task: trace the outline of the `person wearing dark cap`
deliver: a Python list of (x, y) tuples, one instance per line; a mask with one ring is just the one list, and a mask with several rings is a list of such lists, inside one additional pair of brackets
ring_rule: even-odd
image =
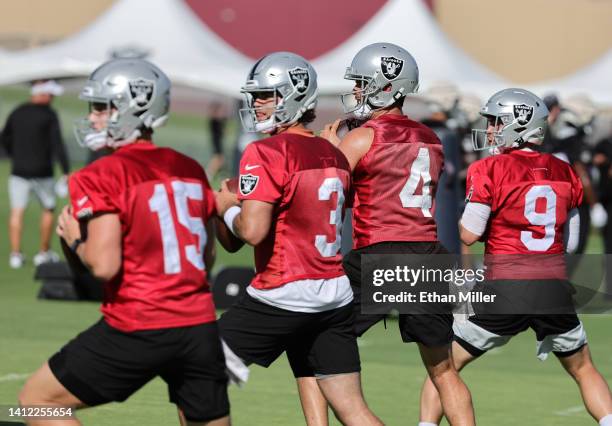
[(21, 268), (26, 258), (21, 251), (21, 239), (24, 212), (28, 204), (31, 191), (37, 196), (42, 208), (40, 223), (40, 249), (33, 259), (35, 265), (59, 260), (58, 255), (50, 250), (50, 242), (54, 221), (54, 209), (56, 204), (53, 174), (53, 157), (57, 158), (61, 164), (63, 175), (59, 182), (65, 182), (69, 169), (69, 160), (62, 139), (58, 117), (51, 105), (53, 98), (63, 93), (63, 88), (54, 81), (36, 81), (32, 84), (30, 101), (17, 107), (8, 117), (0, 141), (11, 160), (12, 168), (8, 183), (8, 188), (11, 210), (9, 224), (10, 247), (11, 251), (9, 262), (11, 268)]

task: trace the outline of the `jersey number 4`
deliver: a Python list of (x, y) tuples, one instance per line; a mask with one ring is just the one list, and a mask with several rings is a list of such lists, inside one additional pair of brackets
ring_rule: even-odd
[[(410, 169), (410, 174), (399, 195), (403, 208), (420, 208), (425, 217), (432, 217), (431, 211), (432, 203), (431, 189), (430, 160), (429, 152), (427, 148), (419, 148), (418, 154)], [(423, 181), (422, 188), (422, 195), (415, 195), (418, 185), (421, 180)]]
[[(189, 232), (197, 237), (199, 245), (192, 244), (186, 245), (183, 249), (186, 258), (197, 270), (204, 270), (203, 253), (207, 238), (206, 230), (202, 218), (189, 216), (188, 199), (201, 201), (203, 197), (203, 189), (201, 184), (178, 181), (171, 181), (175, 208), (179, 224), (184, 226)], [(169, 274), (177, 274), (181, 272), (181, 255), (175, 225), (170, 206), (169, 198), (164, 184), (159, 183), (154, 186), (154, 195), (149, 199), (149, 207), (151, 211), (157, 214), (159, 222), (164, 256), (164, 273)]]
[[(556, 219), (556, 203), (557, 197), (551, 186), (547, 185), (535, 185), (525, 194), (525, 202), (524, 215), (531, 225), (544, 226), (544, 238), (534, 238), (532, 231), (521, 231), (520, 238), (522, 243), (531, 251), (546, 251), (551, 247), (554, 242)], [(539, 198), (545, 199), (546, 204), (542, 213), (536, 212), (536, 203)]]

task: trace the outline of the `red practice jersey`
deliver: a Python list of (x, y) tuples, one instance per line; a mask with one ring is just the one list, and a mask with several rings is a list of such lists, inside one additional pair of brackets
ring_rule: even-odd
[(70, 198), (75, 216), (81, 221), (93, 216), (106, 213), (118, 214), (121, 223), (122, 239), (122, 268), (118, 275), (104, 285), (104, 299), (101, 310), (108, 324), (125, 332), (186, 326), (215, 321), (215, 311), (208, 285), (203, 253), (207, 237), (205, 225), (215, 210), (214, 196), (203, 170), (197, 162), (171, 149), (158, 147), (148, 142), (126, 145), (111, 155), (100, 159), (72, 175), (69, 180)]
[(340, 235), (344, 213), (344, 201), (350, 186), (350, 166), (342, 153), (325, 139), (286, 132), (249, 144), (240, 161), (239, 199), (264, 201), (275, 205), (271, 231), (264, 241), (255, 248), (256, 275), (251, 285), (259, 289), (275, 288), (296, 280), (309, 279), (327, 279), (344, 275), (340, 250)]
[(402, 115), (386, 114), (367, 122), (362, 126), (374, 129), (374, 139), (370, 149), (361, 159), (353, 171), (353, 189), (354, 193), (353, 216), (353, 234), (354, 248), (360, 248), (381, 242), (394, 241), (437, 241), (437, 228), (434, 218), (436, 189), (443, 166), (444, 159), (441, 142), (431, 129)]
[[(508, 153), (492, 156), (474, 163), (469, 167), (466, 187), (467, 201), (489, 205), (491, 212), (487, 228), (481, 239), (485, 242), (485, 254), (490, 255), (514, 255), (538, 254), (543, 255), (555, 255), (564, 253), (563, 238), (563, 230), (569, 211), (578, 206), (583, 198), (583, 186), (569, 164), (551, 155), (531, 151), (513, 150)], [(535, 258), (522, 256), (512, 263), (515, 267), (504, 278), (515, 278), (521, 271), (517, 266), (523, 258), (530, 264), (529, 273), (533, 273), (534, 267), (540, 270), (549, 269), (542, 265), (537, 265), (536, 258), (544, 262), (545, 257)], [(501, 272), (500, 265), (496, 269)], [(503, 278), (498, 274), (495, 278)]]

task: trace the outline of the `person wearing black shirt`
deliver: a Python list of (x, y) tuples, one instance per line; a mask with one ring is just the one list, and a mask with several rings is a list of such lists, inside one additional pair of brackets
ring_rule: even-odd
[[(599, 174), (599, 189), (598, 194), (601, 202), (607, 213), (608, 217), (612, 217), (612, 137), (599, 142), (594, 151), (593, 164), (598, 168)], [(602, 231), (604, 243), (605, 253), (608, 255), (612, 254), (612, 223), (608, 222)], [(606, 285), (605, 294), (608, 299), (612, 299), (612, 262), (605, 261), (606, 273)]]
[(227, 121), (227, 116), (222, 105), (218, 103), (214, 103), (212, 106), (212, 111), (209, 120), (209, 127), (213, 148), (213, 152), (210, 160), (207, 166), (207, 172), (210, 179), (213, 179), (223, 167), (225, 163), (223, 148), (223, 138), (225, 130), (225, 126)]
[(50, 241), (54, 220), (55, 197), (53, 173), (53, 159), (55, 158), (60, 162), (64, 176), (63, 182), (69, 171), (69, 161), (63, 144), (58, 117), (50, 105), (54, 96), (61, 94), (63, 90), (58, 84), (52, 81), (39, 81), (32, 84), (30, 101), (17, 107), (8, 117), (0, 141), (11, 161), (12, 167), (8, 185), (11, 210), (9, 222), (9, 231), (11, 251), (9, 263), (12, 268), (19, 268), (23, 265), (25, 258), (21, 251), (21, 236), (23, 225), (23, 215), (29, 201), (30, 192), (34, 192), (42, 207), (40, 223), (40, 249), (33, 259), (35, 265), (50, 261), (59, 261), (58, 255), (50, 250)]

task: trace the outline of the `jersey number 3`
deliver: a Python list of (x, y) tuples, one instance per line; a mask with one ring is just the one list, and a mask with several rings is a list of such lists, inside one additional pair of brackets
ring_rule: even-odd
[[(189, 216), (188, 199), (201, 201), (203, 197), (203, 190), (201, 184), (178, 181), (172, 181), (171, 185), (174, 196), (174, 203), (179, 223), (189, 230), (189, 232), (198, 238), (199, 245), (192, 244), (184, 246), (184, 253), (187, 260), (198, 270), (204, 270), (203, 253), (207, 238), (206, 230), (202, 218)], [(149, 209), (158, 215), (164, 256), (164, 273), (169, 274), (176, 274), (181, 272), (181, 257), (177, 235), (167, 192), (164, 184), (159, 183), (154, 186), (154, 194), (149, 200)]]
[(324, 235), (316, 235), (315, 240), (315, 246), (319, 252), (323, 257), (332, 257), (336, 255), (340, 249), (341, 245), (342, 211), (343, 204), (345, 199), (343, 186), (341, 180), (337, 177), (331, 177), (325, 179), (323, 183), (319, 188), (318, 193), (318, 199), (321, 201), (329, 201), (333, 192), (337, 192), (337, 197), (336, 208), (329, 213), (329, 224), (335, 226), (335, 231), (336, 237), (334, 242), (327, 242), (327, 237)]

